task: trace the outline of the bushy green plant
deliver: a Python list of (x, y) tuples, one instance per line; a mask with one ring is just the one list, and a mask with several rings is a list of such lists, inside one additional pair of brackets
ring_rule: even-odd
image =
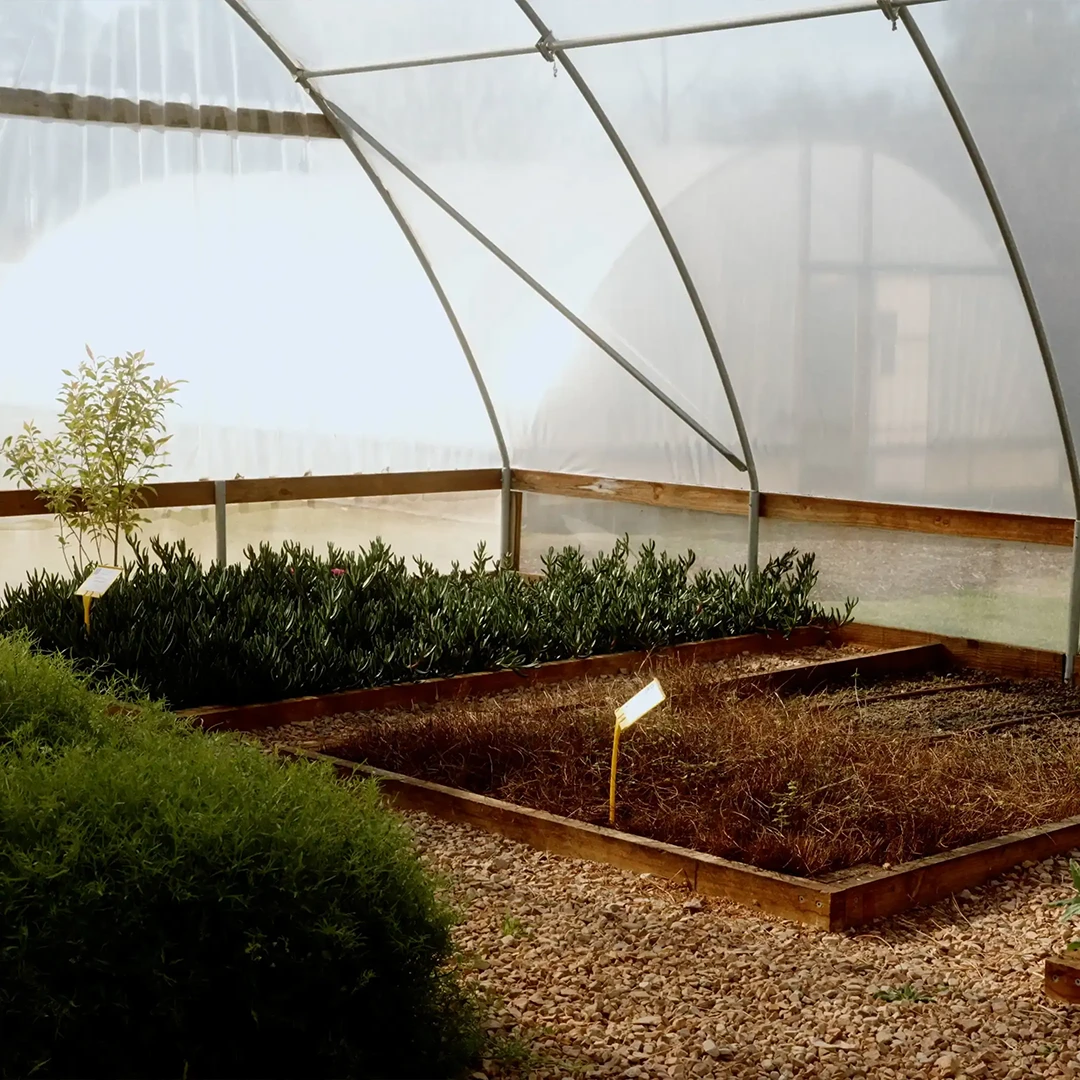
[(88, 360), (82, 362), (76, 372), (62, 371), (67, 378), (59, 395), (59, 432), (49, 439), (29, 420), (20, 435), (3, 440), (0, 453), (9, 463), (4, 475), (40, 492), (45, 504), (58, 520), (58, 539), (71, 570), (82, 573), (89, 562), (119, 564), (121, 538), (132, 539), (146, 519), (141, 515), (149, 485), (165, 464), (165, 408), (173, 399), (180, 383), (149, 375), (152, 365), (141, 352), (114, 357), (97, 357), (87, 345)]
[(398, 823), (381, 805), (372, 784), (339, 785), (321, 766), (279, 764), (253, 747), (188, 730), (162, 711), (116, 713), (59, 659), (30, 655), (24, 642), (0, 641), (0, 1027), (0, 1076), (436, 1077), (456, 1075), (481, 1048), (475, 1007), (452, 965), (451, 918)]
[(0, 753), (7, 749), (34, 747), (36, 751), (53, 750), (77, 744), (93, 745), (122, 738), (134, 723), (144, 730), (175, 731), (177, 719), (154, 702), (140, 702), (138, 706), (121, 707), (120, 697), (132, 697), (132, 689), (120, 678), (96, 679), (98, 692), (88, 692), (91, 678), (76, 673), (71, 665), (35, 654), (28, 635), (17, 633), (0, 638)]
[(5, 588), (0, 609), (0, 631), (28, 630), (41, 648), (60, 652), (107, 675), (121, 673), (176, 707), (269, 700), (484, 670), (517, 668), (548, 661), (768, 630), (788, 632), (800, 625), (830, 625), (849, 619), (853, 601), (844, 612), (826, 610), (809, 598), (817, 578), (813, 555), (790, 552), (772, 559), (756, 576), (739, 567), (729, 571), (693, 570), (694, 553), (674, 558), (647, 543), (632, 560), (625, 538), (612, 551), (587, 560), (577, 548), (548, 552), (543, 578), (529, 579), (495, 566), (480, 546), (472, 566), (441, 573), (420, 559), (414, 572), (380, 540), (351, 553), (330, 546), (327, 559), (293, 544), (246, 550), (246, 565), (204, 566), (183, 543), (139, 549), (129, 571), (95, 606), (92, 630), (88, 635), (73, 593), (76, 579), (36, 572), (22, 586)]

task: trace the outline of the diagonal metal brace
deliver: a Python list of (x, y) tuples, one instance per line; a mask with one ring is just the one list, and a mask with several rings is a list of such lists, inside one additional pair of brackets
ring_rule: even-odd
[(572, 311), (428, 184), (353, 117), (336, 104), (327, 101), (327, 108), (342, 124), (367, 144), (391, 166), (545, 301), (705, 441), (741, 472), (749, 471), (746, 464), (614, 347)]
[(735, 392), (709, 317), (692, 276), (661, 209), (629, 150), (590, 86), (566, 52), (566, 42), (557, 38), (553, 29), (544, 22), (528, 0), (515, 1), (541, 37), (537, 48), (545, 58), (550, 52), (562, 57), (563, 66), (606, 135), (645, 204), (685, 289), (718, 372), (739, 439), (743, 462), (741, 470), (748, 473), (750, 492), (748, 531), (748, 568), (756, 574), (758, 558), (758, 521), (760, 501), (759, 480), (750, 441)]

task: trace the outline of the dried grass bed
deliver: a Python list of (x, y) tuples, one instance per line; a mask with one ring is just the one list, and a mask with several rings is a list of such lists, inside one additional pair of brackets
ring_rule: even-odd
[[(974, 673), (897, 681), (789, 699), (772, 694), (741, 697), (714, 682), (732, 675), (714, 665), (666, 666), (658, 670), (670, 699), (624, 738), (619, 760), (619, 829), (764, 868), (817, 877), (867, 864), (898, 863), (1080, 814), (1080, 720), (1054, 717), (1080, 708), (1080, 694), (1046, 683), (1007, 683)], [(315, 739), (291, 739), (352, 760), (595, 824), (606, 824), (613, 710), (645, 682), (643, 676), (588, 681), (559, 687), (533, 688), (492, 698), (334, 718), (332, 729)], [(962, 730), (1016, 715), (1042, 718), (988, 732)], [(274, 732), (274, 741), (289, 742), (290, 731)]]

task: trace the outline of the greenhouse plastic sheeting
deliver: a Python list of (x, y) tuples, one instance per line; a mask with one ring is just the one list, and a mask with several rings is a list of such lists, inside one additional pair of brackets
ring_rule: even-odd
[[(953, 122), (908, 34), (873, 12), (571, 49), (567, 54), (610, 119), (672, 231), (730, 374), (763, 490), (1072, 516), (1074, 512), (1062, 439), (1035, 333), (998, 226)], [(0, 436), (47, 415), (63, 369), (77, 363), (85, 342), (101, 353), (143, 348), (164, 375), (183, 379), (170, 479), (490, 466), (501, 463), (493, 428), (445, 312), (401, 230), (344, 140), (136, 128), (0, 117)], [(539, 31), (513, 0), (249, 0), (243, 8), (339, 114), (334, 122), (359, 125), (737, 458), (745, 456), (707, 337), (651, 212), (562, 59), (535, 50)], [(514, 466), (738, 487), (748, 479), (357, 134), (352, 136), (422, 244), (480, 366)], [(1080, 279), (1080, 100), (1072, 73), (1080, 50), (1080, 11), (1063, 0), (946, 0), (911, 8), (949, 79), (987, 161), (1033, 285), (1074, 424), (1080, 423), (1080, 363), (1075, 282)], [(7, 0), (0, 25), (0, 84), (31, 90), (317, 113), (316, 102), (226, 0)], [(809, 12), (824, 3), (763, 0), (535, 0), (532, 6), (558, 39), (631, 34), (706, 21)], [(493, 50), (514, 55), (400, 69), (400, 61)], [(381, 66), (391, 69), (319, 76), (320, 70)]]
[(5, 0), (0, 21), (0, 85), (131, 99), (303, 110), (311, 108), (309, 98), (227, 4), (212, 0)]
[[(859, 598), (854, 614), (859, 622), (911, 628), (952, 636), (976, 638), (1054, 650), (1059, 650), (1066, 614), (1071, 554), (1066, 548), (793, 521), (762, 519), (761, 562), (795, 549), (817, 555), (815, 598), (825, 606), (843, 611), (847, 597)], [(541, 572), (547, 551), (573, 543), (588, 557), (610, 550), (621, 537), (628, 535), (632, 551), (649, 542), (670, 553), (695, 552), (697, 567), (726, 570), (745, 559), (745, 522), (741, 518), (694, 511), (535, 494), (525, 502), (521, 565), (526, 572)]]

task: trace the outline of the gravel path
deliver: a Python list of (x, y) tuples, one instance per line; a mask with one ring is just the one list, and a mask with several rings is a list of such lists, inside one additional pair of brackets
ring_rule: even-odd
[[(1080, 1076), (1080, 1011), (1051, 1004), (1042, 993), (1042, 961), (1070, 938), (1051, 902), (1068, 894), (1066, 858), (1034, 864), (982, 889), (860, 932), (831, 935), (752, 915), (737, 906), (693, 897), (652, 878), (546, 854), (483, 832), (410, 813), (408, 821), (427, 860), (450, 879), (452, 896), (464, 915), (457, 936), (484, 991), (491, 996), (497, 1052), (474, 1077), (693, 1077), (1008, 1078)], [(922, 1000), (884, 1001), (878, 994), (905, 990)]]

